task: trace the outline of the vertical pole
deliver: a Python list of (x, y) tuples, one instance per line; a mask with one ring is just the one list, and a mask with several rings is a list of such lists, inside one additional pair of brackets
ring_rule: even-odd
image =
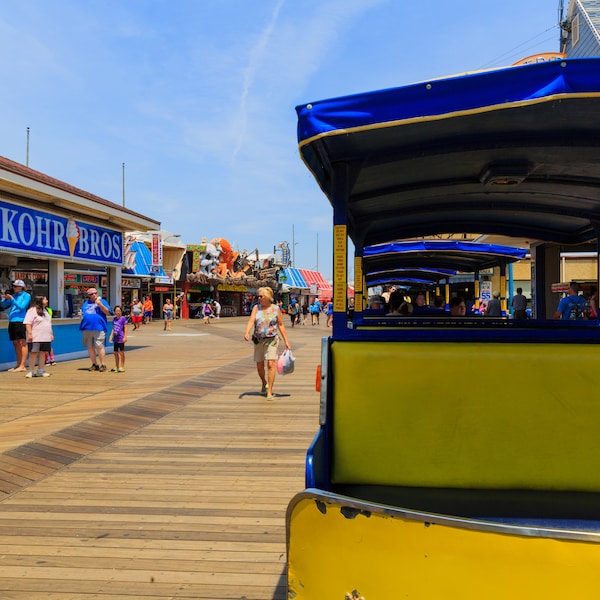
[(27, 127), (26, 142), (26, 165), (28, 168), (29, 164), (29, 147), (30, 131), (30, 127)]
[(294, 269), (296, 265), (295, 260), (295, 238), (294, 223), (292, 226), (292, 266)]
[[(350, 166), (346, 163), (338, 163), (334, 166), (332, 186), (333, 230), (334, 281), (333, 286), (334, 309), (333, 318), (333, 333), (337, 336), (343, 337), (347, 332), (347, 287), (348, 239), (348, 222), (346, 210), (350, 187)], [(361, 239), (355, 242), (355, 254), (362, 256), (363, 245)], [(356, 307), (356, 280), (355, 283), (355, 317), (360, 307)], [(357, 274), (355, 265), (355, 279)]]
[(513, 267), (513, 263), (509, 263), (507, 266), (508, 274), (508, 278), (507, 301), (507, 315), (514, 317), (514, 314), (512, 313), (511, 300), (514, 295), (514, 288)]
[(124, 208), (125, 206), (125, 164), (123, 161), (122, 166), (122, 204)]

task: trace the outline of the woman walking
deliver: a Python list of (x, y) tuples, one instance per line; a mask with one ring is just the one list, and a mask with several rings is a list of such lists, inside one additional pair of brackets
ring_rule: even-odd
[(274, 399), (273, 388), (276, 373), (278, 334), (281, 335), (287, 350), (291, 348), (283, 322), (280, 309), (272, 303), (274, 299), (272, 288), (263, 287), (258, 289), (258, 304), (253, 307), (245, 332), (244, 339), (248, 341), (251, 335), (254, 342), (254, 357), (257, 367), (257, 371), (262, 383), (261, 394), (269, 400)]
[(163, 307), (164, 331), (172, 331), (172, 324), (174, 317), (174, 306), (169, 298), (167, 298)]

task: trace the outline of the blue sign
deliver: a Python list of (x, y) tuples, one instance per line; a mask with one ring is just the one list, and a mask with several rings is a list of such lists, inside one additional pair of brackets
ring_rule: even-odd
[(0, 201), (0, 250), (22, 251), (41, 255), (74, 260), (78, 259), (115, 265), (121, 265), (123, 261), (123, 232), (113, 230), (40, 211)]

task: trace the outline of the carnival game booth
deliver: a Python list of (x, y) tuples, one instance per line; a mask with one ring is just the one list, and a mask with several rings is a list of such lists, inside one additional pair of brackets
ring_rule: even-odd
[[(0, 285), (5, 287), (17, 279), (23, 280), (31, 295), (46, 295), (53, 312), (55, 340), (52, 347), (58, 359), (88, 356), (81, 344), (78, 318), (66, 318), (83, 301), (87, 288), (96, 287), (111, 306), (121, 303), (124, 252), (123, 233), (131, 229), (156, 230), (161, 225), (154, 220), (0, 156)], [(6, 344), (0, 344), (0, 370), (14, 365), (14, 354), (5, 331)], [(6, 314), (0, 313), (0, 329), (5, 330), (7, 326)]]
[[(300, 155), (333, 207), (334, 253), (334, 313), (332, 334), (323, 340), (319, 379), (321, 407), (317, 434), (306, 455), (306, 488), (291, 499), (287, 514), (287, 595), (299, 600), (341, 597), (447, 599), (592, 597), (597, 589), (600, 570), (600, 455), (597, 451), (600, 328), (595, 320), (552, 320), (557, 300), (550, 285), (560, 279), (560, 252), (592, 244), (598, 253), (600, 201), (600, 58), (555, 61), (460, 75), (392, 89), (308, 103), (297, 108)], [(382, 244), (465, 233), (531, 241), (533, 318), (527, 321), (440, 316), (425, 319), (360, 317), (349, 328), (345, 312), (349, 239), (355, 250), (355, 288), (362, 290), (364, 249)]]

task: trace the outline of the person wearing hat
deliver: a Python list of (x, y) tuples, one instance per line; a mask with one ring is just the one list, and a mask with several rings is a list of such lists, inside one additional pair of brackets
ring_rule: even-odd
[(80, 311), (81, 317), (81, 321), (79, 329), (82, 331), (82, 339), (83, 345), (87, 348), (92, 364), (88, 371), (106, 371), (105, 358), (105, 345), (107, 329), (107, 315), (111, 314), (111, 309), (107, 302), (100, 297), (96, 288), (89, 288), (86, 292), (88, 298), (83, 304)]
[(9, 338), (13, 345), (17, 363), (16, 367), (8, 369), (11, 372), (25, 372), (28, 353), (26, 328), (23, 322), (31, 300), (30, 294), (25, 291), (25, 283), (21, 280), (15, 280), (12, 285), (12, 293), (7, 291), (4, 296), (1, 303), (1, 308), (4, 310), (8, 309), (8, 326)]
[(368, 302), (368, 306), (367, 313), (372, 314), (376, 313), (379, 314), (385, 314), (385, 299), (380, 295), (374, 295), (369, 297)]

